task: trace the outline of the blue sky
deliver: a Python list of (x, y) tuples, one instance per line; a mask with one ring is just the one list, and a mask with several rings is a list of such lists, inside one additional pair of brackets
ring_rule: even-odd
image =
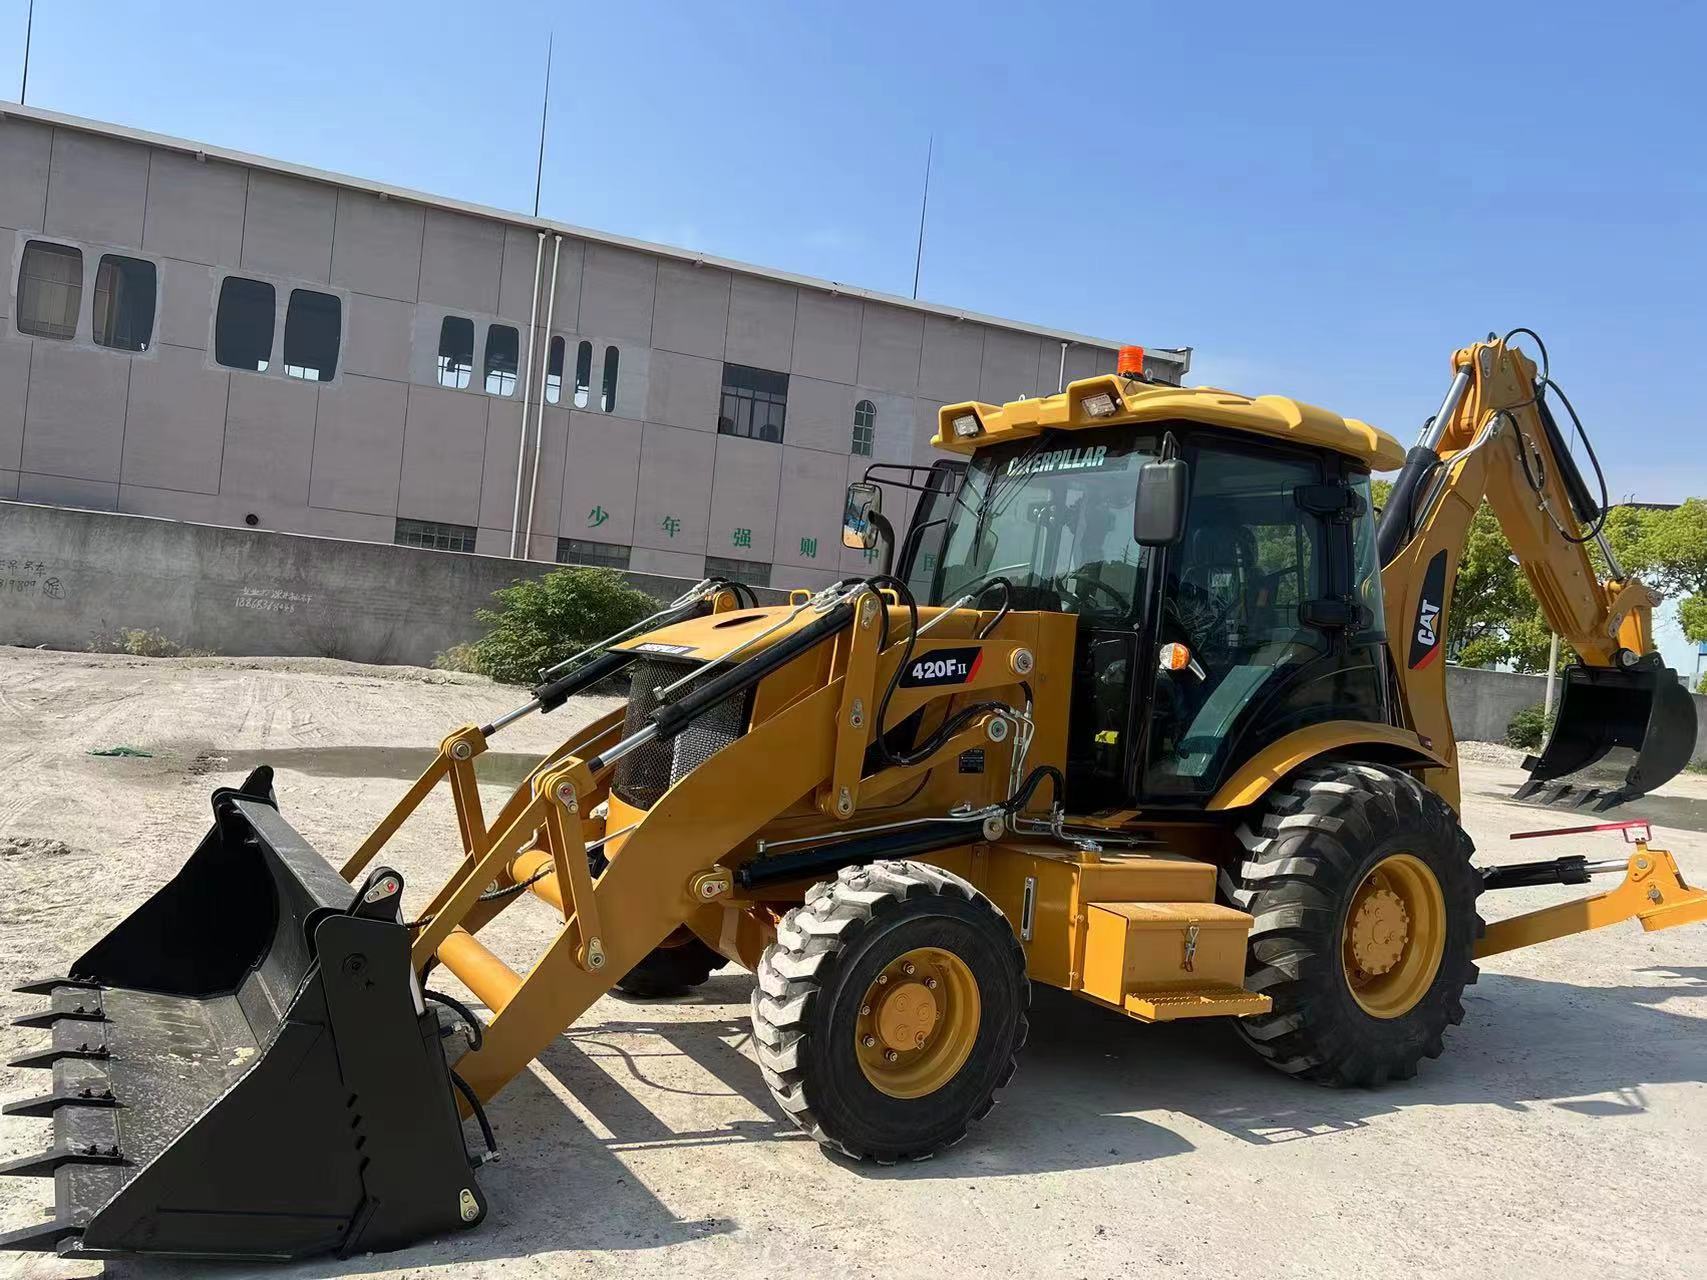
[[(935, 132), (936, 156), (921, 297), (1128, 341), (1197, 347), (1194, 380), (1292, 395), (1379, 423), (1407, 441), (1443, 391), (1450, 351), (1490, 330), (1529, 324), (1547, 337), (1557, 374), (1600, 442), (1614, 495), (1666, 501), (1707, 492), (1707, 446), (1698, 376), (1707, 335), (1706, 9), (1684, 3), (1424, 5), (861, 3), (406, 4), (392, 0), (242, 8), (203, 0), (38, 0), (30, 102), (503, 207), (531, 209), (539, 91), (548, 31), (558, 45), (542, 212), (562, 220), (895, 292), (909, 292), (925, 139)], [(0, 0), (0, 96), (16, 97), (25, 0)]]

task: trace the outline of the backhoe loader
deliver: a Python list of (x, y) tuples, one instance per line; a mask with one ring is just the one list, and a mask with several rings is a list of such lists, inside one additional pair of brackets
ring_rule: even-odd
[[(460, 726), (373, 834), (335, 867), (281, 818), (266, 767), (213, 795), (213, 825), (178, 875), (72, 965), (68, 976), (30, 984), (51, 1006), (23, 1020), (52, 1034), (24, 1063), (52, 1070), (50, 1091), (6, 1110), (52, 1119), (53, 1146), (4, 1170), (54, 1177), (55, 1215), (0, 1238), (11, 1249), (266, 1258), (384, 1249), (479, 1222), (488, 1209), (475, 1170), (496, 1145), (485, 1104), (614, 984), (659, 995), (731, 961), (756, 973), (751, 1017), (758, 1066), (779, 1107), (826, 1148), (883, 1162), (925, 1157), (961, 1139), (1007, 1085), (1026, 1037), (1029, 984), (1044, 982), (1140, 1023), (1221, 1016), (1278, 1071), (1327, 1085), (1369, 1086), (1407, 1077), (1440, 1052), (1481, 956), (1634, 917), (1648, 930), (1707, 920), (1707, 894), (1685, 884), (1670, 853), (1638, 843), (1617, 890), (1483, 926), (1478, 895), (1515, 884), (1578, 883), (1609, 867), (1568, 858), (1478, 871), (1463, 824), (1444, 669), (1454, 581), (1472, 514), (1491, 503), (1551, 623), (1574, 652), (1558, 721), (1525, 789), (1540, 798), (1602, 808), (1649, 792), (1683, 767), (1697, 734), (1692, 703), (1653, 649), (1650, 590), (1624, 572), (1599, 532), (1605, 508), (1575, 467), (1549, 403), (1555, 387), (1511, 333), (1457, 351), (1446, 398), (1410, 453), (1379, 429), (1293, 400), (1147, 382), (1140, 350), (1053, 396), (943, 407), (935, 443), (951, 460), (930, 470), (876, 467), (849, 490), (844, 542), (880, 553), (882, 572), (762, 608), (739, 585), (708, 579), (646, 621), (546, 671), (526, 704), (489, 724)], [(494, 814), (482, 808), (474, 763), (506, 726), (620, 674), (628, 701), (565, 739)], [(461, 850), (445, 883), (404, 910), (405, 884), (382, 856), (399, 827), (441, 783), (452, 792)], [(521, 901), (542, 918), (538, 958), (518, 973), (481, 943), (482, 927)], [(899, 549), (882, 498), (910, 487), (920, 497)], [(1377, 523), (1370, 473), (1399, 470)]]

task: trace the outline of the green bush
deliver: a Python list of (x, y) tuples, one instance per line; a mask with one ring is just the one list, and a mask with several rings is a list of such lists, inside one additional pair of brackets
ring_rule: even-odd
[(1542, 704), (1535, 704), (1518, 711), (1509, 721), (1506, 733), (1506, 741), (1509, 746), (1530, 750), (1539, 750), (1552, 725), (1552, 718), (1545, 715)]
[[(496, 680), (519, 684), (534, 684), (541, 670), (554, 665), (585, 645), (625, 629), (657, 611), (660, 605), (650, 596), (629, 586), (619, 573), (605, 568), (572, 568), (553, 571), (540, 579), (521, 582), (493, 593), (498, 607), (479, 611), (476, 618), (489, 629), (472, 647), (472, 667)], [(440, 657), (440, 663), (470, 660), (455, 649)]]
[(181, 648), (161, 631), (154, 629), (132, 628), (119, 628), (109, 631), (103, 628), (92, 636), (89, 647), (92, 652), (117, 653), (142, 657), (178, 657), (199, 655)]
[(479, 663), (476, 643), (463, 643), (454, 646), (436, 656), (433, 661), (433, 669), (462, 673), (482, 674), (482, 669)]

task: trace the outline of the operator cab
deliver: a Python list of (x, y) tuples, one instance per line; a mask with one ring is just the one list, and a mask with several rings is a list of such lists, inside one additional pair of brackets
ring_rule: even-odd
[[(1348, 455), (1177, 418), (1157, 422), (1056, 428), (977, 446), (966, 464), (939, 462), (922, 489), (897, 570), (921, 604), (943, 605), (980, 592), (982, 608), (995, 608), (1008, 589), (1011, 609), (1070, 613), (1079, 618), (1068, 742), (1067, 805), (1074, 813), (1134, 807), (1201, 809), (1237, 764), (1288, 732), (1327, 719), (1391, 722), (1368, 469)], [(869, 511), (868, 494), (852, 493), (850, 519)]]

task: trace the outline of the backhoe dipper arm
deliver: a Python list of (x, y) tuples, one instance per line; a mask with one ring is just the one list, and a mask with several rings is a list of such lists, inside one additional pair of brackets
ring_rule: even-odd
[[(1550, 625), (1589, 667), (1621, 672), (1652, 651), (1651, 610), (1658, 598), (1642, 583), (1625, 575), (1598, 529), (1599, 507), (1589, 493), (1544, 402), (1535, 364), (1521, 351), (1493, 337), (1455, 353), (1453, 386), (1405, 461), (1377, 531), (1386, 619), (1406, 711), (1414, 728), (1445, 758), (1455, 758), (1443, 659), (1455, 579), (1473, 517), (1485, 498), (1499, 521)], [(1586, 549), (1598, 540), (1613, 576), (1603, 580)], [(1456, 777), (1434, 780), (1455, 801)]]

